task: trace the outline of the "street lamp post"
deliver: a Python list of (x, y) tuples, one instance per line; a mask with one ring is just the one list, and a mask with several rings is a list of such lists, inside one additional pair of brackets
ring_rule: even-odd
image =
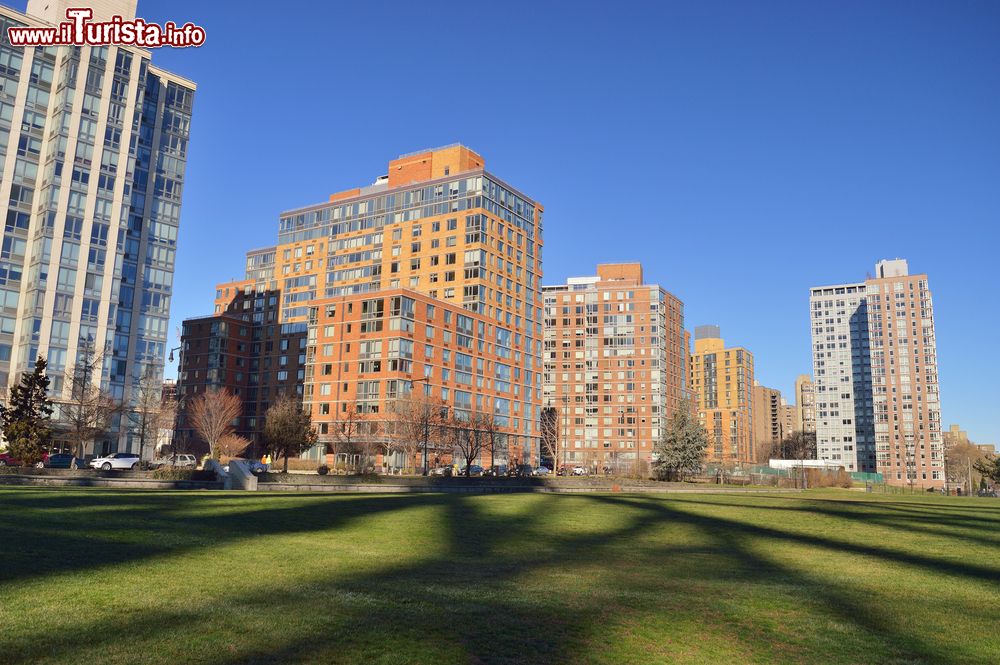
[[(177, 444), (178, 432), (181, 415), (185, 400), (185, 396), (179, 395), (179, 386), (175, 388), (175, 396), (176, 404), (173, 416), (173, 430), (171, 434), (170, 442), (171, 458), (176, 463), (177, 451)], [(171, 363), (174, 362), (174, 352), (182, 349), (183, 344), (170, 349), (168, 355), (167, 362)], [(178, 380), (180, 377), (180, 372), (178, 367)]]

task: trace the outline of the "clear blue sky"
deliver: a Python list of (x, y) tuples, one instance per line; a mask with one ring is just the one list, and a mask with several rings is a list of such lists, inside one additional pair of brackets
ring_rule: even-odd
[(1000, 329), (1000, 6), (996, 1), (555, 3), (287, 2), (261, 4), (170, 0), (139, 0), (139, 15), (156, 22), (193, 20), (207, 28), (206, 47), (155, 53), (155, 62), (198, 82), (175, 283), (174, 322), (211, 311), (214, 283), (242, 275), (245, 250), (274, 243), (279, 211), (324, 200), (330, 192), (369, 183), (399, 153), (459, 141), (484, 154), (488, 169), (546, 205), (544, 268), (546, 284), (593, 272), (597, 262), (642, 261), (648, 277), (684, 299), (688, 327), (717, 322), (727, 340), (752, 349), (760, 382), (790, 394), (795, 375), (811, 371), (807, 297), (809, 286), (863, 279), (878, 258), (906, 257), (913, 272), (928, 272), (935, 302), (944, 424), (961, 423), (975, 440), (1000, 442), (1000, 355), (994, 346)]

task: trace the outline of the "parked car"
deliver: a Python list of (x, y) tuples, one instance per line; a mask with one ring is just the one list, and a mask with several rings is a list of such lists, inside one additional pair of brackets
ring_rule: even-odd
[(430, 469), (429, 474), (430, 476), (451, 477), (453, 474), (453, 466), (441, 466)]
[(496, 465), (486, 469), (483, 474), (484, 476), (493, 477), (500, 477), (508, 475), (508, 469), (507, 465)]
[(90, 462), (90, 468), (99, 469), (106, 471), (115, 470), (131, 470), (139, 468), (139, 455), (134, 453), (128, 453), (120, 452), (96, 458)]
[(62, 469), (81, 469), (87, 467), (86, 461), (80, 458), (76, 458), (71, 454), (63, 453), (49, 455), (45, 460), (43, 464), (45, 468)]
[(187, 468), (197, 468), (197, 460), (195, 456), (190, 454), (178, 454), (173, 456), (155, 459), (150, 465), (154, 468), (164, 467)]
[(572, 475), (577, 476), (581, 476), (588, 474), (587, 468), (580, 466), (576, 466), (572, 468)]
[(551, 470), (544, 466), (540, 466), (534, 470), (533, 475), (538, 476), (548, 475), (551, 474)]
[(512, 468), (510, 475), (516, 477), (529, 477), (535, 474), (533, 472), (533, 467), (529, 464), (519, 464)]
[(21, 466), (22, 462), (14, 458), (8, 453), (0, 453), (0, 466)]
[[(472, 465), (468, 467), (469, 473), (468, 475), (473, 476), (482, 476), (484, 473), (484, 468), (479, 465)], [(466, 476), (466, 469), (464, 468), (459, 471), (459, 475)]]

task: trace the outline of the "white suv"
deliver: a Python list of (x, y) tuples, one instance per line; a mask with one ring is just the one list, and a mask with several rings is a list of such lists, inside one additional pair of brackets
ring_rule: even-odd
[(139, 465), (139, 455), (134, 453), (113, 453), (113, 454), (93, 459), (88, 466), (94, 469), (100, 469), (105, 471), (116, 470), (131, 470), (138, 469)]

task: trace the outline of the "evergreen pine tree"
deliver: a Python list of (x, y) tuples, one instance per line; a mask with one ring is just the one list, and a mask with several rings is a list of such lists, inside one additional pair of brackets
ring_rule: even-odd
[(8, 403), (0, 406), (0, 427), (6, 440), (11, 456), (22, 461), (27, 467), (42, 461), (45, 451), (51, 440), (51, 416), (53, 412), (52, 403), (48, 395), (49, 379), (45, 373), (47, 363), (44, 358), (38, 356), (33, 372), (23, 372), (20, 383), (11, 389)]
[(683, 479), (684, 474), (699, 471), (704, 463), (708, 442), (706, 432), (692, 415), (689, 402), (682, 401), (670, 420), (663, 435), (654, 447), (655, 467), (658, 477), (673, 480)]

